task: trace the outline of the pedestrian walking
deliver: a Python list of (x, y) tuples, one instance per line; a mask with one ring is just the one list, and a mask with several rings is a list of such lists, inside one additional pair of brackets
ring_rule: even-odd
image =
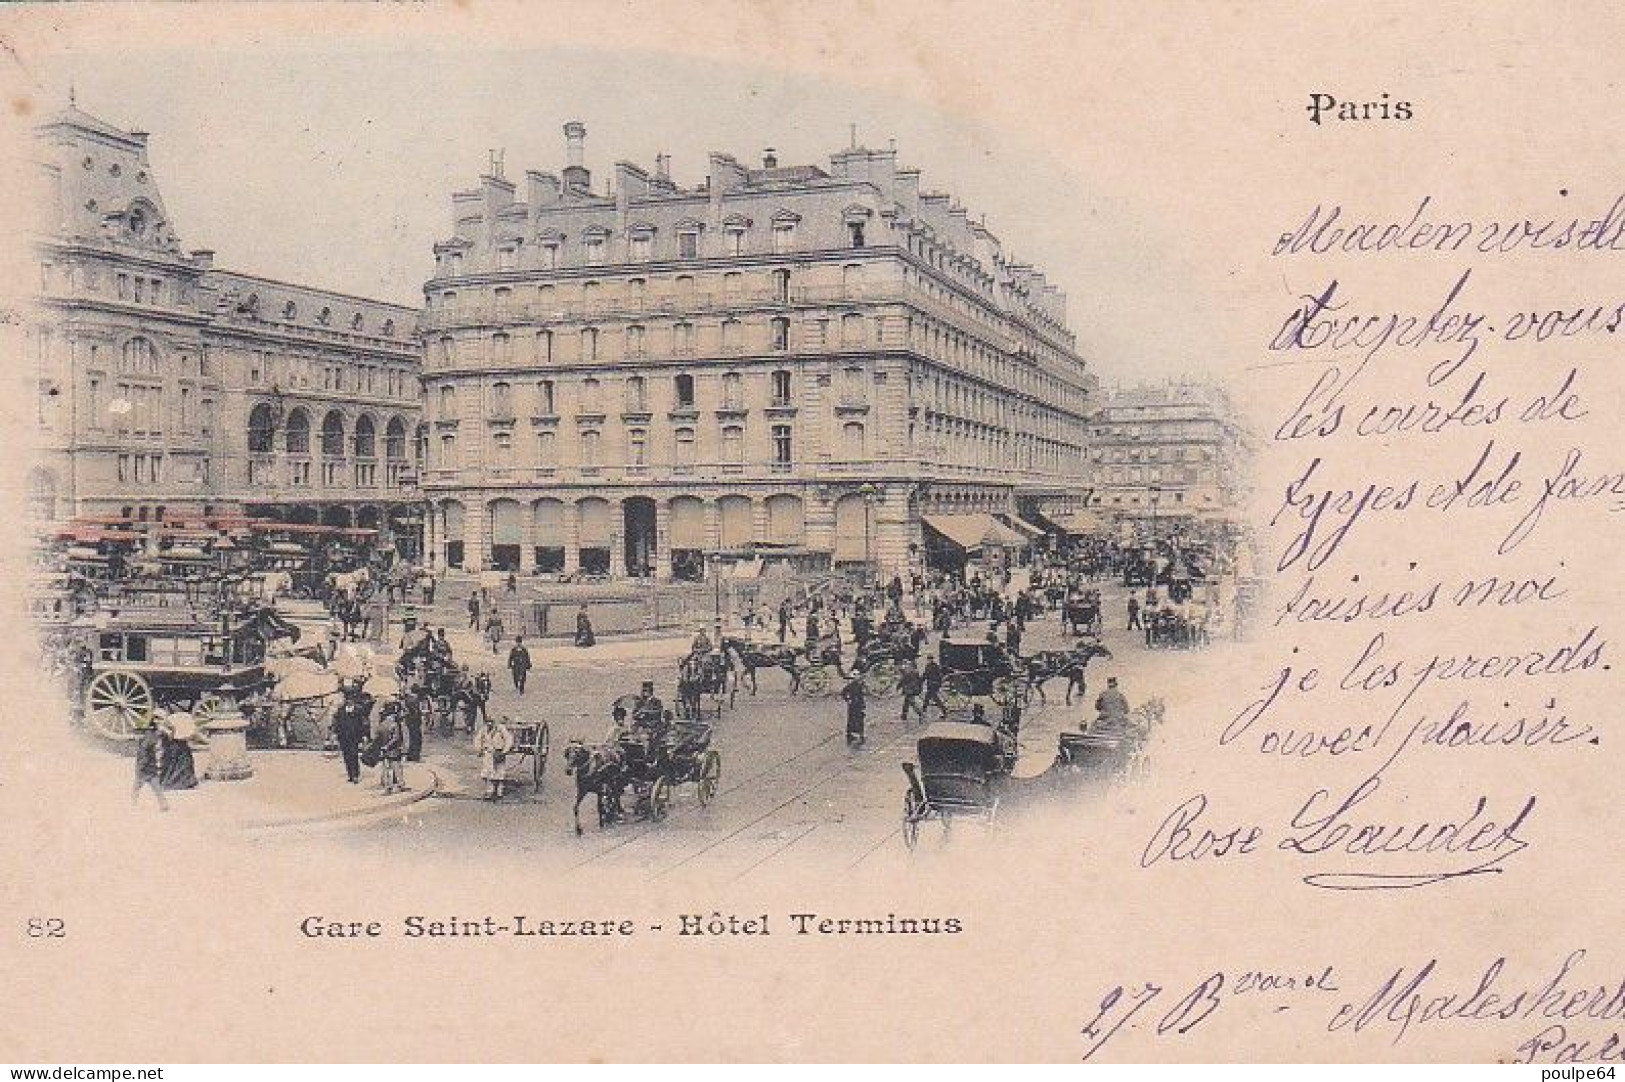
[(947, 708), (942, 696), (942, 688), (944, 677), (939, 661), (935, 657), (927, 660), (921, 674), (924, 692), (919, 711), (920, 716), (923, 720), (926, 708), (935, 705), (941, 713), (942, 718), (947, 718)]
[(495, 656), (499, 651), (499, 645), (505, 634), (505, 628), (499, 612), (493, 609), (485, 626), (485, 636), (490, 646), (491, 652)]
[(1126, 630), (1142, 630), (1141, 617), (1141, 606), (1137, 596), (1130, 595), (1127, 601), (1128, 622)]
[(469, 628), (478, 631), (481, 625), (481, 605), (479, 597), (475, 594), (470, 596), (467, 603), (469, 618)]
[(533, 665), (528, 651), (524, 645), (522, 636), (518, 636), (510, 651), (507, 663), (513, 682), (516, 691), (522, 695), (525, 691), (528, 673)]
[(898, 686), (902, 697), (901, 720), (907, 722), (911, 708), (923, 719), (924, 712), (918, 701), (923, 690), (923, 680), (913, 661), (905, 658), (899, 675)]
[(362, 692), (358, 685), (346, 685), (343, 690), (343, 699), (336, 712), (332, 727), (345, 767), (348, 783), (358, 784), (360, 779), (361, 747), (369, 732), (369, 718), (372, 701), (371, 697)]
[(420, 762), (422, 758), (423, 736), (423, 714), (421, 701), (417, 695), (407, 695), (402, 704), (402, 714), (406, 735), (406, 761)]
[(132, 805), (137, 804), (142, 787), (151, 787), (161, 812), (168, 812), (169, 804), (162, 788), (163, 750), (163, 736), (155, 723), (142, 730), (136, 745), (134, 782), (131, 795)]
[(374, 739), (373, 752), (380, 765), (380, 788), (386, 795), (406, 790), (402, 761), (406, 750), (406, 736), (398, 704), (390, 703), (383, 709), (379, 727)]
[(576, 632), (574, 642), (577, 647), (582, 648), (592, 647), (596, 640), (586, 604), (582, 604), (577, 614), (576, 621)]
[(866, 703), (866, 693), (861, 672), (856, 672), (841, 691), (841, 697), (846, 701), (846, 740), (848, 744), (861, 746), (865, 741)]

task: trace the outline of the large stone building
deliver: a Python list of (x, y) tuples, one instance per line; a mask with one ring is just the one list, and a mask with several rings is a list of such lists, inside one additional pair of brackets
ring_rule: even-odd
[(417, 310), (213, 268), (209, 251), (183, 249), (152, 174), (145, 132), (126, 132), (72, 107), (38, 128), (38, 152), (46, 187), (38, 240), (40, 296), (24, 345), (36, 381), (41, 460), (29, 479), (32, 506), (46, 522), (100, 514), (143, 520), (249, 511), (300, 521), (373, 527), (394, 525), (405, 540), (416, 534), (415, 462), (419, 422)]
[(1179, 381), (1106, 390), (1099, 413), (1093, 419), (1089, 454), (1090, 506), (1099, 514), (1131, 522), (1210, 521), (1233, 517), (1249, 485), (1251, 440), (1235, 416), (1231, 402), (1222, 388), (1210, 384)]
[(833, 155), (828, 167), (779, 165), (770, 151), (757, 169), (716, 153), (700, 186), (680, 187), (662, 155), (653, 171), (619, 162), (611, 189), (595, 185), (584, 160), (585, 129), (565, 125), (567, 163), (560, 173), (527, 172), (522, 193), (494, 166), (475, 188), (453, 194), (454, 233), (435, 247), (435, 275), (425, 284), (425, 418), (429, 431), (423, 488), (431, 503), (427, 538), (432, 558), (465, 567), (691, 575), (710, 552), (769, 544), (846, 564), (901, 569), (925, 550), (928, 530), (974, 541), (988, 517), (1059, 513), (1081, 497), (1084, 448), (1096, 382), (1076, 352), (1060, 292), (1037, 270), (1007, 257), (995, 235), (947, 195), (922, 190), (918, 171), (897, 168), (895, 151), (852, 148)]

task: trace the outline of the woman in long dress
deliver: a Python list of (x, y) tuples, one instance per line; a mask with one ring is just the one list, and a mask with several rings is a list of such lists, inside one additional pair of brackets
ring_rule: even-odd
[(576, 623), (575, 646), (584, 648), (594, 646), (595, 638), (587, 607), (584, 603), (577, 612)]

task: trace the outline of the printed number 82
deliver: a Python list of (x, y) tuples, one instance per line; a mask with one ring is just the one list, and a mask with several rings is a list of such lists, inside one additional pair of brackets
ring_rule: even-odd
[(29, 938), (66, 938), (65, 921), (60, 918), (30, 918), (27, 922), (26, 933)]

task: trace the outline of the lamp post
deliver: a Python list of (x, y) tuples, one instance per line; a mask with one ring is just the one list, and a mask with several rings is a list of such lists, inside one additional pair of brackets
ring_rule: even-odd
[(706, 558), (710, 568), (714, 586), (714, 636), (715, 642), (720, 649), (722, 639), (723, 624), (722, 609), (721, 570), (722, 561), (719, 554), (711, 553)]
[(863, 500), (865, 511), (865, 547), (864, 576), (866, 585), (870, 583), (874, 573), (872, 543), (872, 525), (874, 502), (880, 491), (878, 487), (871, 483), (865, 483), (858, 491)]
[(1159, 539), (1158, 524), (1158, 514), (1161, 491), (1160, 485), (1153, 485), (1149, 488), (1152, 517), (1152, 537), (1153, 543)]

